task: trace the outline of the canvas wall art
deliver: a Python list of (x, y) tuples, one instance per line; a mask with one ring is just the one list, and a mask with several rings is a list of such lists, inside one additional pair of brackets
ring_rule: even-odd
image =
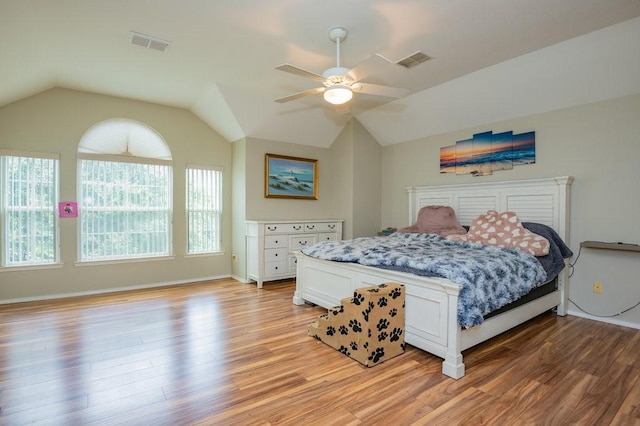
[(455, 145), (448, 146), (440, 148), (440, 173), (470, 174), (474, 176), (490, 175), (495, 171), (511, 169), (515, 166), (535, 163), (536, 154), (535, 145), (535, 131), (518, 134), (514, 134), (510, 131), (495, 134), (491, 131), (474, 134), (471, 139), (457, 141)]

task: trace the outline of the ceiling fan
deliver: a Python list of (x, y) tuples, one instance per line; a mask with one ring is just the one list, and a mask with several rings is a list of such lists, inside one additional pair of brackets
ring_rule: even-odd
[(346, 29), (338, 27), (331, 29), (329, 33), (330, 39), (336, 43), (337, 52), (336, 57), (336, 66), (326, 70), (320, 75), (289, 64), (279, 65), (276, 69), (321, 82), (322, 86), (274, 100), (280, 104), (307, 96), (322, 93), (325, 100), (333, 105), (341, 105), (351, 100), (354, 92), (396, 98), (400, 98), (409, 94), (409, 90), (405, 89), (360, 82), (364, 76), (359, 76), (356, 68), (351, 69), (340, 66), (340, 43), (346, 39), (348, 33)]

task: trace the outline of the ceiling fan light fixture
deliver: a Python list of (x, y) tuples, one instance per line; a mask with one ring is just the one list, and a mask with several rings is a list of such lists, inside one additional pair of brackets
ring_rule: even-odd
[(352, 99), (353, 93), (351, 89), (343, 85), (335, 85), (327, 88), (324, 92), (324, 99), (328, 102), (335, 105), (340, 105), (345, 103)]

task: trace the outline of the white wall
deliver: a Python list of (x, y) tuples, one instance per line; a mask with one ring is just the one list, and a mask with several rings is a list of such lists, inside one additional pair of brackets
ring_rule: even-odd
[[(408, 202), (406, 187), (410, 186), (522, 179), (568, 175), (576, 177), (571, 192), (571, 216), (569, 245), (577, 256), (581, 241), (590, 240), (631, 242), (640, 245), (640, 163), (640, 94), (486, 125), (436, 136), (420, 139), (383, 148), (382, 223), (386, 226), (408, 226)], [(570, 298), (590, 314), (583, 313), (574, 304), (570, 304), (570, 313), (594, 318), (598, 315), (616, 314), (640, 301), (640, 253), (613, 252), (583, 249), (570, 282)], [(493, 176), (479, 177), (439, 174), (439, 148), (473, 136), (475, 132), (490, 131), (499, 132), (512, 130), (516, 133), (536, 131), (536, 164), (516, 167), (512, 170), (494, 172)], [(640, 306), (621, 316), (599, 319), (640, 328)], [(592, 293), (593, 281), (603, 281), (603, 294)]]
[[(0, 267), (0, 301), (28, 299), (71, 294), (100, 292), (116, 288), (142, 287), (166, 283), (180, 283), (229, 276), (231, 272), (231, 237), (223, 240), (223, 255), (185, 257), (186, 237), (186, 222), (184, 210), (185, 164), (215, 165), (224, 167), (224, 206), (231, 206), (231, 145), (204, 123), (186, 110), (118, 98), (62, 89), (53, 89), (0, 108), (0, 148), (11, 150), (58, 153), (60, 157), (60, 198), (64, 201), (76, 200), (77, 146), (84, 132), (96, 123), (109, 118), (130, 118), (146, 124), (160, 133), (170, 147), (173, 157), (174, 190), (173, 225), (174, 259), (97, 265), (77, 265), (77, 219), (60, 219), (61, 266), (52, 268), (32, 270), (14, 270)], [(231, 235), (231, 215), (223, 217), (223, 238)]]

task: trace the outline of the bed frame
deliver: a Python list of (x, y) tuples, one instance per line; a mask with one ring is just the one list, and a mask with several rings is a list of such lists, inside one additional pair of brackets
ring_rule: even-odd
[[(343, 298), (352, 296), (354, 289), (386, 282), (396, 282), (406, 285), (406, 297), (405, 342), (444, 359), (442, 373), (455, 379), (463, 377), (465, 373), (462, 351), (491, 338), (555, 307), (559, 316), (567, 315), (568, 281), (567, 268), (558, 276), (557, 289), (549, 294), (511, 310), (485, 320), (481, 325), (463, 329), (457, 324), (458, 285), (446, 279), (421, 277), (416, 275), (364, 266), (358, 264), (335, 262), (312, 258), (297, 252), (297, 277), (293, 303), (299, 305), (309, 302), (327, 308), (337, 306)], [(561, 177), (499, 182), (417, 187), (407, 187), (409, 198), (409, 224), (415, 223), (419, 209), (427, 205), (447, 205), (453, 207), (461, 224), (469, 225), (473, 218), (489, 210), (516, 212), (523, 222), (538, 222), (551, 227), (568, 243), (568, 229), (570, 187), (573, 177)]]

